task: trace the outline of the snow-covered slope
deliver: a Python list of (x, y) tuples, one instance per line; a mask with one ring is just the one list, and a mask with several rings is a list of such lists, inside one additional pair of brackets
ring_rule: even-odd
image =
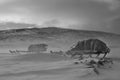
[(5, 48), (7, 52), (8, 50), (12, 49), (13, 50), (18, 49), (23, 50), (27, 50), (28, 46), (31, 44), (44, 43), (48, 44), (49, 50), (67, 50), (74, 44), (81, 40), (82, 40), (90, 38), (96, 38), (101, 40), (105, 42), (108, 46), (112, 48), (117, 47), (119, 47), (120, 45), (119, 46), (120, 40), (120, 35), (116, 34), (108, 33), (104, 32), (92, 31), (80, 30), (66, 29), (53, 27), (50, 27), (46, 28), (28, 28), (16, 29), (4, 30), (0, 31), (0, 51), (3, 52)]

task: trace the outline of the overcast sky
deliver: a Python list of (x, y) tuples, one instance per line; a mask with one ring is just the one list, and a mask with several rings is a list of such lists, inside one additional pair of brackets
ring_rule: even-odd
[[(89, 30), (93, 30), (110, 32), (119, 33), (120, 35), (120, 0), (0, 0), (0, 21), (3, 22), (7, 22), (11, 21), (16, 22), (21, 22), (38, 24), (44, 26), (53, 26), (69, 28), (82, 29)], [(12, 28), (11, 26), (10, 28)]]

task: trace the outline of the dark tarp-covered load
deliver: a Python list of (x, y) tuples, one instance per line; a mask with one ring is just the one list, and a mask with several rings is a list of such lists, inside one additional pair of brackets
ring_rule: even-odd
[(106, 44), (100, 40), (96, 39), (89, 39), (87, 40), (79, 41), (75, 47), (70, 50), (73, 51), (85, 51), (98, 52), (96, 51), (106, 52), (106, 51), (108, 48)]
[(73, 57), (77, 55), (81, 55), (81, 56), (85, 54), (87, 54), (91, 57), (92, 54), (97, 54), (98, 57), (100, 54), (104, 54), (103, 59), (106, 55), (106, 54), (110, 52), (110, 50), (104, 42), (98, 39), (89, 39), (87, 40), (79, 41), (75, 46), (70, 49), (72, 50), (69, 50), (65, 53), (72, 56)]

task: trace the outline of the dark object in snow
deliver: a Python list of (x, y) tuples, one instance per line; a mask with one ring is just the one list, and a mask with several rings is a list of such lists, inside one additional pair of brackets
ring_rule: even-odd
[(97, 62), (96, 63), (93, 59), (92, 61), (91, 59), (90, 64), (96, 64)]
[(80, 57), (78, 58), (82, 58), (84, 54), (85, 55), (90, 55), (88, 56), (92, 57), (92, 54), (96, 54), (97, 56), (97, 58), (100, 54), (104, 54), (103, 58), (105, 58), (108, 52), (109, 54), (110, 50), (104, 42), (98, 39), (89, 39), (87, 40), (79, 41), (77, 44), (68, 51), (65, 53), (72, 56), (70, 57), (73, 57), (77, 55), (78, 56)]
[(104, 66), (104, 61), (98, 61), (98, 63), (96, 64), (103, 66)]
[(97, 68), (95, 66), (93, 70), (98, 76), (100, 74)]
[(110, 69), (112, 64), (113, 64), (113, 60), (109, 58), (103, 58), (105, 59), (100, 59), (97, 64), (99, 68), (100, 67), (104, 67), (105, 69), (105, 66), (108, 66)]
[(92, 60), (86, 64), (89, 66), (93, 66), (97, 65), (97, 67), (101, 67), (110, 66), (113, 64), (113, 60), (109, 58), (103, 58), (105, 59), (102, 58), (100, 59), (96, 62), (95, 60)]
[(100, 59), (96, 62), (95, 60), (92, 60), (89, 62), (85, 64), (89, 66), (86, 68), (93, 68), (93, 70), (98, 76), (100, 74), (99, 69), (104, 69), (111, 68), (113, 63), (113, 60), (110, 58), (103, 58), (105, 59), (102, 58)]
[(74, 64), (79, 64), (79, 62), (74, 62)]

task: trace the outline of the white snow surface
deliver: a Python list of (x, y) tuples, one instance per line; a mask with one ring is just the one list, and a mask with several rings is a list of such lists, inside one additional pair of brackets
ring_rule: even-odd
[[(94, 72), (92, 68), (87, 68), (87, 66), (86, 65), (81, 63), (79, 64), (75, 64), (73, 63), (77, 60), (73, 60), (71, 59), (58, 56), (58, 57), (55, 56), (53, 60), (53, 56), (52, 56), (48, 54), (36, 54), (36, 56), (30, 54), (26, 55), (18, 55), (16, 56), (8, 54), (2, 54), (1, 52), (0, 57), (0, 80), (120, 80), (120, 64), (119, 59), (117, 59), (115, 60), (113, 65), (112, 68), (100, 69), (98, 69), (100, 73), (98, 76), (95, 72)], [(33, 60), (30, 60), (30, 59), (32, 55)], [(35, 57), (38, 56), (40, 57)], [(48, 56), (47, 58), (45, 57)], [(40, 58), (43, 57), (45, 58)], [(59, 57), (59, 59), (57, 58)], [(36, 59), (37, 58), (39, 59)]]

